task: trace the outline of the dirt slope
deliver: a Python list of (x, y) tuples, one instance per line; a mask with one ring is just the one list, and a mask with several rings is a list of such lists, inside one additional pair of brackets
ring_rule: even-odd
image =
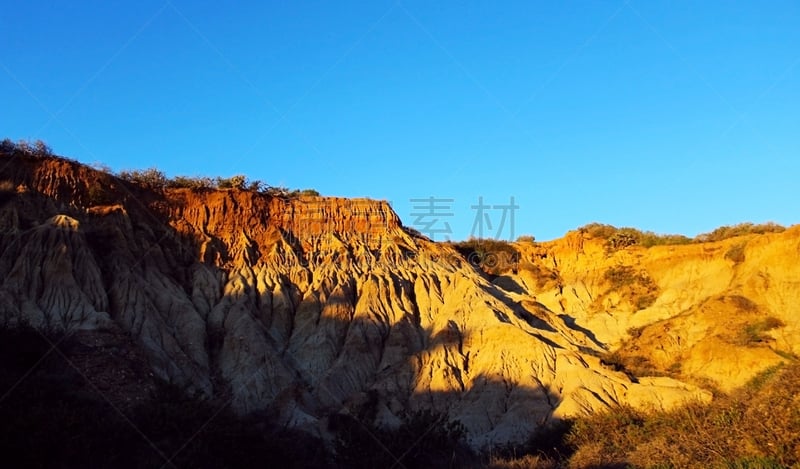
[(637, 372), (669, 375), (704, 382), (729, 390), (740, 386), (761, 371), (781, 362), (793, 361), (800, 352), (800, 325), (797, 308), (800, 301), (800, 227), (796, 226), (781, 233), (739, 236), (721, 241), (683, 245), (649, 247), (631, 246), (617, 250), (609, 249), (606, 240), (591, 237), (579, 231), (569, 233), (565, 238), (546, 243), (519, 243), (515, 246), (521, 253), (521, 263), (515, 273), (508, 271), (505, 280), (523, 286), (521, 298), (530, 298), (561, 314), (578, 327), (591, 332), (599, 343), (611, 351), (618, 350), (617, 358)]

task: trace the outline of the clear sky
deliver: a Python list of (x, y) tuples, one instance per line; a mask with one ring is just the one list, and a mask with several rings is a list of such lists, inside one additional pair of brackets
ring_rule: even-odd
[[(56, 152), (87, 163), (103, 162), (115, 170), (156, 166), (170, 175), (247, 175), (274, 185), (318, 189), (323, 195), (360, 196), (390, 200), (405, 224), (432, 230), (436, 239), (469, 237), (483, 197), (483, 236), (496, 236), (503, 210), (514, 197), (514, 232), (548, 240), (591, 221), (669, 233), (695, 234), (742, 221), (797, 223), (800, 168), (800, 2), (524, 1), (302, 1), (226, 2), (171, 0), (52, 2), (2, 0), (0, 19), (0, 137), (46, 140)], [(410, 199), (439, 199), (432, 217), (427, 203)], [(498, 237), (511, 237), (509, 218)]]

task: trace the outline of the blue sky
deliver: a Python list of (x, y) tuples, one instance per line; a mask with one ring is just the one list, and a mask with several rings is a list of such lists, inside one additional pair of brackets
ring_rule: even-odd
[[(741, 221), (797, 223), (800, 158), (800, 2), (663, 2), (659, 1), (489, 2), (372, 1), (368, 2), (233, 2), (146, 1), (3, 2), (0, 19), (0, 137), (46, 140), (56, 152), (87, 163), (102, 162), (116, 170), (156, 166), (170, 175), (247, 175), (274, 185), (316, 189), (326, 195), (389, 199), (406, 224), (434, 228), (436, 239), (469, 237), (474, 225), (480, 196), (485, 206), (484, 236), (511, 237), (509, 222), (497, 233), (504, 206), (514, 197), (514, 235), (531, 234), (544, 241), (592, 221), (688, 236)], [(437, 216), (416, 216), (426, 204), (410, 199), (439, 198)]]

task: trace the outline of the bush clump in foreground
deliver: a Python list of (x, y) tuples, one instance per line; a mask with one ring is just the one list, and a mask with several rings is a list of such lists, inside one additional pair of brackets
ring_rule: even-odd
[[(496, 463), (493, 467), (515, 468), (520, 467), (549, 468), (560, 467), (573, 469), (638, 467), (647, 468), (787, 468), (800, 467), (800, 364), (794, 363), (783, 367), (769, 369), (738, 391), (718, 397), (709, 404), (691, 403), (671, 411), (643, 412), (624, 406), (617, 406), (607, 412), (572, 420), (569, 428), (559, 446), (561, 451), (554, 455), (535, 451)], [(536, 464), (528, 466), (515, 465), (516, 462), (533, 461), (534, 456)]]

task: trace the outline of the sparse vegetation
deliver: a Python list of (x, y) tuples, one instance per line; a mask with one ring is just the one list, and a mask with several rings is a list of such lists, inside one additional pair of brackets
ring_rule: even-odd
[(167, 186), (168, 180), (165, 174), (161, 171), (154, 167), (143, 170), (124, 170), (119, 172), (118, 177), (124, 180), (149, 189), (162, 189)]
[(551, 270), (544, 266), (523, 259), (519, 261), (518, 271), (525, 271), (531, 275), (536, 281), (536, 290), (545, 290), (556, 287), (560, 284), (561, 280), (556, 270)]
[[(677, 245), (717, 241), (749, 234), (775, 233), (784, 231), (786, 227), (769, 222), (762, 224), (744, 223), (731, 226), (724, 226), (716, 229), (710, 233), (702, 234), (694, 238), (690, 238), (682, 235), (669, 234), (665, 235), (628, 227), (618, 228), (612, 225), (596, 223), (591, 223), (579, 228), (578, 231), (592, 238), (598, 238), (606, 240), (606, 246), (609, 252), (612, 252), (632, 246), (641, 246), (645, 248), (662, 245)], [(742, 253), (732, 252), (732, 261)]]
[(647, 413), (627, 407), (616, 407), (608, 412), (575, 420), (565, 439), (571, 450), (560, 462), (560, 467), (580, 468), (599, 467), (673, 467), (690, 468), (729, 467), (789, 467), (800, 463), (800, 408), (797, 401), (800, 390), (800, 366), (794, 365), (770, 370), (760, 376), (758, 386), (751, 385), (729, 395), (725, 395), (708, 404), (694, 403), (672, 411)]
[[(219, 189), (244, 189), (248, 181), (245, 175), (236, 175), (228, 178), (216, 177), (216, 187)], [(256, 181), (255, 187), (260, 187), (260, 181)]]
[(778, 224), (771, 222), (760, 224), (755, 224), (748, 222), (730, 226), (724, 226), (717, 228), (711, 232), (699, 235), (694, 239), (698, 242), (707, 242), (718, 241), (744, 235), (753, 234), (778, 233), (785, 231), (786, 228)]
[(600, 358), (602, 364), (615, 371), (621, 372), (627, 375), (632, 381), (636, 382), (640, 377), (657, 376), (668, 376), (680, 370), (660, 370), (652, 363), (648, 357), (640, 355), (630, 355), (624, 354), (618, 350), (603, 354)]
[(723, 301), (732, 303), (738, 310), (744, 313), (755, 313), (759, 311), (759, 306), (754, 302), (748, 298), (744, 296), (740, 295), (728, 295), (723, 297), (722, 296)]
[(632, 266), (616, 266), (607, 270), (604, 274), (605, 281), (608, 281), (613, 289), (619, 289), (623, 287), (633, 285), (639, 282), (641, 277)]
[(609, 268), (604, 274), (604, 278), (609, 285), (609, 291), (616, 291), (624, 298), (625, 298), (638, 310), (644, 309), (654, 304), (658, 297), (658, 286), (644, 270), (638, 271), (631, 266), (622, 265)]
[(489, 275), (498, 275), (505, 271), (517, 269), (520, 255), (511, 243), (505, 241), (485, 238), (472, 238), (466, 241), (452, 243), (452, 246), (469, 262), (473, 265), (480, 268)]
[(44, 157), (53, 156), (52, 150), (46, 143), (41, 140), (36, 140), (32, 142), (25, 140), (20, 140), (16, 143), (7, 138), (0, 142), (0, 153), (5, 154), (11, 154), (18, 152), (29, 156)]
[[(213, 189), (223, 190), (230, 189), (243, 190), (262, 193), (273, 197), (290, 198), (295, 198), (303, 196), (320, 196), (319, 192), (313, 189), (293, 190), (280, 186), (271, 186), (259, 180), (250, 180), (244, 175), (236, 175), (229, 177), (183, 176), (167, 177), (164, 172), (154, 167), (142, 170), (123, 170), (116, 174), (107, 166), (101, 163), (95, 163), (90, 166), (96, 170), (106, 174), (115, 176), (129, 183), (151, 190), (178, 189), (190, 189), (194, 190)], [(51, 157), (72, 162), (76, 161), (54, 155), (48, 145), (39, 139), (33, 142), (22, 140), (16, 143), (6, 138), (0, 142), (0, 156), (7, 156), (20, 155), (39, 157)], [(89, 201), (94, 205), (100, 205), (109, 201), (104, 197), (109, 194), (100, 192), (100, 188), (90, 188)]]
[(173, 188), (186, 188), (195, 190), (208, 189), (212, 189), (216, 187), (215, 181), (208, 177), (198, 176), (193, 177), (185, 176), (176, 176), (169, 180), (166, 187)]
[(91, 205), (105, 205), (111, 202), (111, 198), (109, 194), (103, 187), (99, 182), (96, 181), (88, 187), (88, 203)]
[(643, 231), (633, 228), (624, 227), (620, 228), (611, 225), (596, 223), (591, 223), (577, 229), (578, 231), (593, 238), (605, 239), (609, 252), (635, 245), (646, 247), (650, 247), (660, 245), (673, 245), (688, 244), (692, 242), (692, 239), (682, 235), (663, 235), (648, 231)]
[(745, 250), (746, 242), (742, 242), (734, 245), (725, 253), (724, 258), (730, 260), (736, 264), (743, 262), (745, 259)]
[(766, 342), (772, 338), (765, 333), (777, 328), (784, 327), (785, 323), (779, 319), (771, 316), (756, 322), (747, 323), (738, 331), (735, 342), (738, 345), (751, 346)]

